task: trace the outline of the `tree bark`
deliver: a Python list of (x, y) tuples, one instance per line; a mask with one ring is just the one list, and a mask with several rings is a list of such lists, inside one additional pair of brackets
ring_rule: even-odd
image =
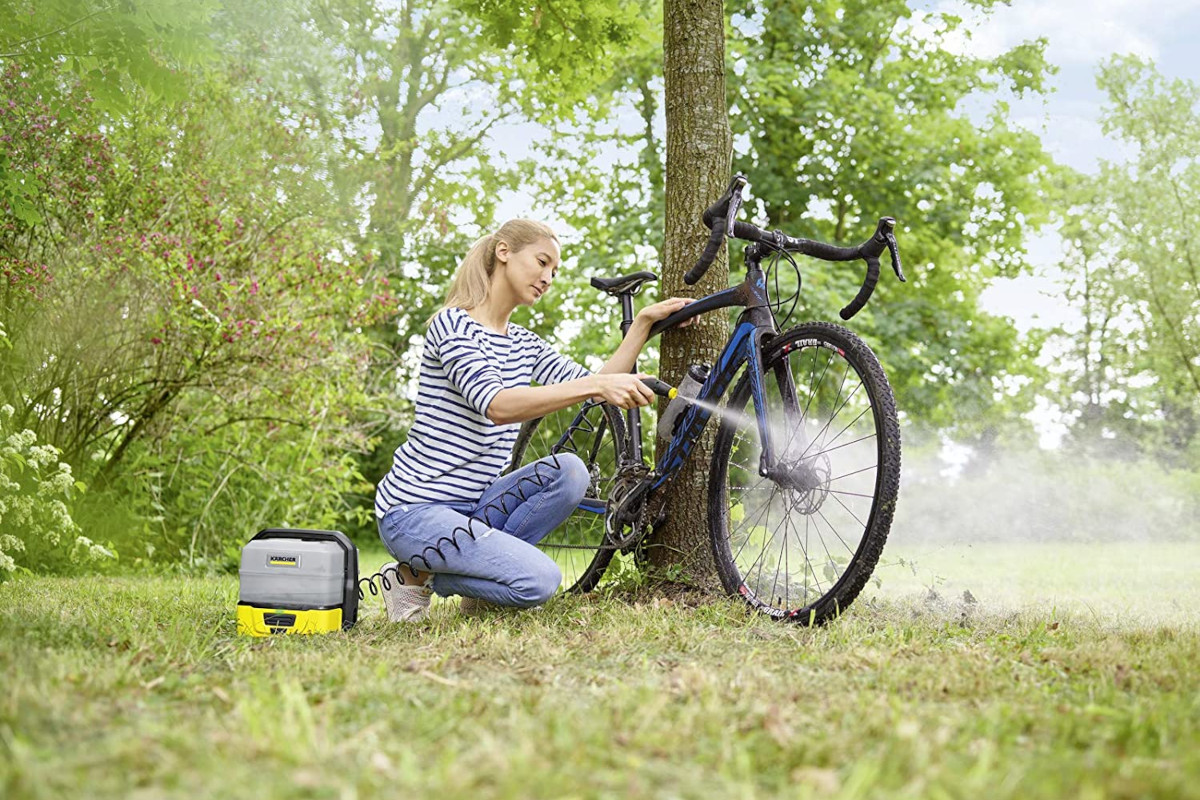
[[(722, 0), (666, 0), (664, 7), (664, 66), (667, 155), (666, 160), (663, 296), (700, 297), (727, 286), (729, 272), (725, 248), (700, 283), (688, 288), (681, 279), (701, 253), (708, 234), (700, 215), (727, 187), (731, 168), (732, 140), (726, 107), (724, 14)], [(647, 554), (652, 567), (680, 567), (682, 580), (702, 588), (715, 588), (718, 583), (709, 542), (707, 513), (708, 471), (716, 426), (710, 425), (667, 493), (664, 523), (649, 537)], [(728, 324), (724, 313), (706, 315), (686, 329), (670, 331), (663, 336), (659, 374), (671, 384), (680, 383), (690, 363), (714, 363), (728, 336)], [(664, 452), (666, 441), (657, 439), (658, 456)]]

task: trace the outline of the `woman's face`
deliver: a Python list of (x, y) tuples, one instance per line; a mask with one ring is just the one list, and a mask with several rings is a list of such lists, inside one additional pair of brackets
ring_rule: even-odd
[(497, 246), (497, 259), (505, 265), (504, 273), (518, 305), (532, 305), (546, 292), (557, 273), (560, 259), (560, 249), (558, 243), (552, 239), (544, 237), (516, 252), (509, 251), (507, 243), (501, 241)]

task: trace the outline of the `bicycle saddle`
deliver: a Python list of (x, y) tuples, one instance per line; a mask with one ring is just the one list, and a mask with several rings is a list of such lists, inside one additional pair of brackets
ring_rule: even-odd
[(590, 282), (592, 286), (614, 296), (626, 293), (638, 294), (644, 282), (659, 280), (656, 274), (648, 271), (639, 271), (628, 275), (609, 278), (593, 277)]

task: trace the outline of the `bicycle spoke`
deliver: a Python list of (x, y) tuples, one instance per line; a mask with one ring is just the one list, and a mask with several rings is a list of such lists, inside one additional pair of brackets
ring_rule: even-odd
[[(744, 548), (745, 544), (749, 542), (751, 537), (750, 534), (753, 530), (753, 526), (751, 526), (747, 532), (747, 536), (742, 546)], [(766, 509), (770, 507), (768, 503), (760, 514), (765, 514)], [(741, 552), (741, 549), (739, 549), (738, 556)], [(741, 530), (740, 526), (737, 530)], [(734, 532), (737, 533), (736, 529)]]
[(835, 481), (871, 470), (877, 469), (877, 465), (872, 465), (858, 470), (835, 477), (829, 479), (831, 484), (834, 480)]
[[(852, 397), (863, 384), (860, 381), (845, 402), (835, 410), (834, 414), (825, 423), (817, 437), (814, 438), (813, 443), (817, 443), (820, 439), (828, 429), (833, 420), (840, 411), (840, 408), (844, 406)], [(812, 445), (811, 443), (807, 449), (801, 454), (800, 458), (802, 459), (808, 455), (808, 452)], [(840, 399), (840, 388), (839, 393), (838, 399)]]
[(873, 431), (872, 433), (850, 442), (844, 443), (835, 447), (825, 449), (813, 455), (820, 455), (832, 452), (856, 444), (860, 443), (868, 439), (875, 438), (876, 435)]
[[(868, 412), (872, 410), (872, 406), (869, 405), (862, 410), (854, 420), (853, 420), (835, 436), (825, 444), (831, 444), (835, 441)], [(828, 452), (839, 448), (832, 448), (826, 447), (820, 452)]]
[(852, 496), (865, 498), (874, 500), (874, 496), (860, 493), (829, 489), (829, 494), (836, 494), (846, 496)]
[(837, 531), (836, 529), (819, 509), (817, 513), (834, 534), (852, 557), (856, 549), (849, 546)]
[[(812, 402), (816, 395), (816, 389), (819, 389), (828, 368), (832, 364), (833, 356), (830, 352), (825, 367), (822, 372), (821, 378), (817, 383), (815, 389), (811, 381), (809, 387), (809, 398), (804, 411), (801, 416), (801, 423), (805, 420)], [(815, 369), (813, 374), (815, 375)]]
[[(830, 553), (823, 534), (821, 533), (819, 528), (814, 521), (814, 527), (817, 527), (818, 538), (825, 553), (827, 561), (836, 578), (837, 577), (836, 564), (831, 553)], [(824, 520), (823, 514), (822, 516), (818, 510), (818, 514)], [(828, 520), (825, 520), (826, 524), (829, 525)]]
[(838, 497), (834, 495), (834, 500), (854, 518), (861, 528), (866, 529), (866, 523), (862, 522), (854, 512)]

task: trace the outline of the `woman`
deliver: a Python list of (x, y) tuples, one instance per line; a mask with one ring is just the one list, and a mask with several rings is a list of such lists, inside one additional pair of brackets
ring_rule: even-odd
[(393, 467), (376, 488), (376, 512), (381, 538), (396, 561), (380, 570), (389, 580), (382, 594), (391, 621), (416, 621), (426, 616), (432, 594), (470, 598), (505, 606), (526, 607), (541, 604), (556, 591), (562, 579), (557, 564), (534, 545), (570, 516), (588, 486), (589, 475), (578, 456), (565, 454), (531, 463), (501, 478), (521, 423), (594, 397), (625, 409), (648, 405), (655, 395), (630, 371), (653, 323), (693, 301), (676, 297), (644, 308), (612, 357), (596, 374), (554, 351), (542, 338), (508, 320), (517, 305), (533, 305), (547, 292), (559, 268), (560, 246), (553, 231), (542, 223), (516, 218), (475, 243), (460, 266), (443, 307), (428, 321), (414, 421), (406, 441), (395, 451)]

